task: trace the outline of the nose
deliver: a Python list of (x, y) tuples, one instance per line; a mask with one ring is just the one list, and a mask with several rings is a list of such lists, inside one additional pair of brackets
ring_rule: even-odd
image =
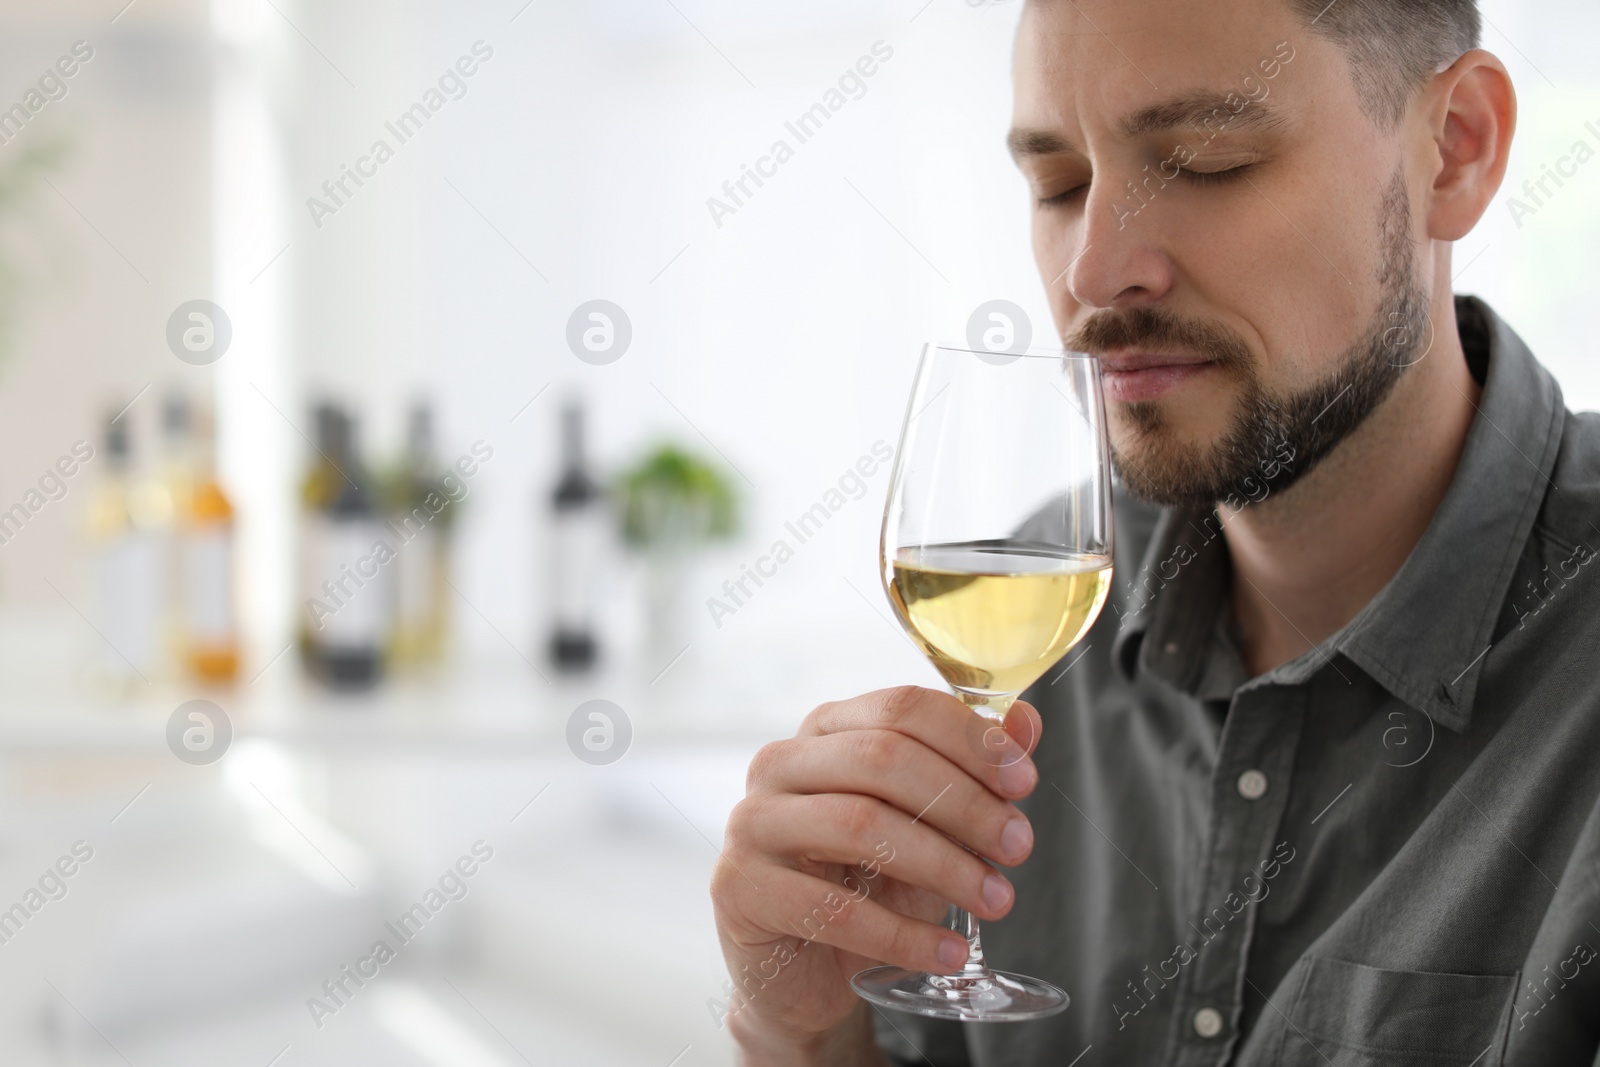
[(1094, 309), (1122, 309), (1153, 304), (1164, 298), (1173, 288), (1175, 271), (1172, 261), (1162, 247), (1158, 208), (1161, 197), (1172, 195), (1158, 179), (1147, 180), (1140, 184), (1127, 180), (1119, 187), (1110, 180), (1092, 180), (1085, 201), (1079, 242), (1064, 278), (1068, 293), (1077, 304)]

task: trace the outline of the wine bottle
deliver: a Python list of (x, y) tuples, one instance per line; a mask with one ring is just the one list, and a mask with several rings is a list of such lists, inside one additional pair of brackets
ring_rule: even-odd
[(179, 566), (181, 585), (183, 660), (191, 676), (206, 682), (229, 682), (237, 676), (240, 660), (240, 638), (236, 615), (234, 580), (234, 509), (216, 475), (214, 426), (208, 415), (196, 416), (192, 436), (193, 477), (179, 529)]
[(551, 543), (549, 560), (552, 616), (548, 655), (556, 669), (576, 672), (592, 667), (598, 656), (598, 643), (594, 630), (594, 595), (605, 530), (602, 491), (585, 466), (583, 408), (574, 400), (563, 407), (561, 419), (561, 474), (549, 498)]
[(355, 427), (349, 415), (329, 403), (319, 407), (316, 414), (318, 453), (305, 480), (303, 496), (305, 506), (302, 560), (302, 589), (305, 600), (301, 628), (301, 651), (309, 673), (333, 688), (356, 689), (373, 686), (382, 676), (384, 650), (392, 629), (392, 586), (387, 567), (394, 557), (393, 547), (385, 541), (380, 511), (355, 445)]
[(194, 487), (195, 463), (192, 410), (188, 398), (183, 392), (174, 390), (164, 397), (161, 419), (161, 447), (153, 478), (168, 498), (172, 516), (175, 521), (187, 510)]
[(181, 389), (173, 388), (163, 398), (160, 416), (160, 441), (154, 464), (148, 472), (134, 483), (135, 509), (148, 517), (160, 546), (161, 641), (160, 672), (163, 676), (177, 676), (186, 660), (186, 629), (183, 584), (183, 523), (191, 505), (195, 478), (192, 432), (192, 414), (188, 397)]
[(87, 506), (97, 627), (101, 640), (91, 673), (113, 695), (126, 696), (142, 682), (156, 681), (161, 660), (165, 579), (159, 503), (134, 483), (129, 425), (118, 416), (110, 416), (104, 425), (105, 465)]
[(436, 662), (442, 654), (448, 624), (450, 540), (456, 506), (446, 488), (443, 469), (434, 450), (432, 410), (426, 402), (417, 402), (409, 413), (406, 451), (399, 468), (388, 482), (389, 527), (395, 538), (396, 615), (393, 648), (395, 662), (408, 665), (426, 665)]

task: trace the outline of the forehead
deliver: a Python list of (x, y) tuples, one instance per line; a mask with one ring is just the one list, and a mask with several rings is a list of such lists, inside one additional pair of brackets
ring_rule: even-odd
[[(1014, 68), (1016, 116), (1018, 126), (1102, 125), (1124, 127), (1132, 114), (1164, 102), (1205, 93), (1250, 95), (1263, 79), (1261, 64), (1272, 60), (1282, 41), (1294, 48), (1296, 79), (1303, 81), (1311, 64), (1300, 62), (1310, 52), (1326, 47), (1293, 13), (1287, 0), (1217, 0), (1205, 3), (1188, 0), (1029, 0), (1018, 30)], [(1272, 87), (1273, 96), (1286, 79), (1279, 76)]]

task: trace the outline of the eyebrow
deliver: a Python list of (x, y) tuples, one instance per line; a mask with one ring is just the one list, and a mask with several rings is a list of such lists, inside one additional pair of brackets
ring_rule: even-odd
[[(1229, 93), (1199, 91), (1140, 109), (1124, 119), (1120, 127), (1127, 136), (1133, 137), (1185, 128), (1204, 130), (1203, 121), (1219, 111), (1223, 119), (1222, 128), (1239, 128), (1257, 130), (1279, 129), (1285, 122), (1281, 113), (1264, 101), (1255, 101)], [(1245, 103), (1236, 112), (1228, 103), (1230, 96)]]
[[(1269, 131), (1283, 127), (1285, 121), (1280, 111), (1264, 102), (1244, 98), (1244, 106), (1235, 112), (1229, 104), (1229, 94), (1206, 91), (1196, 91), (1142, 108), (1125, 117), (1118, 126), (1126, 137), (1137, 137), (1183, 129), (1212, 133), (1240, 130)], [(1018, 127), (1008, 131), (1006, 143), (1012, 157), (1019, 162), (1032, 157), (1080, 151), (1074, 142), (1049, 129)], [(1220, 121), (1208, 131), (1203, 121), (1220, 112)]]
[(1026, 158), (1078, 151), (1076, 145), (1069, 140), (1048, 130), (1033, 128), (1014, 127), (1007, 133), (1006, 142), (1009, 152), (1016, 161), (1020, 162)]

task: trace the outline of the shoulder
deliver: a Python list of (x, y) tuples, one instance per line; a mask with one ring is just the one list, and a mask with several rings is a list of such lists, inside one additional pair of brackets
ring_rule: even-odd
[[(1600, 413), (1566, 413), (1558, 454), (1542, 504), (1534, 524), (1524, 562), (1543, 574), (1554, 572), (1567, 582), (1577, 577), (1600, 553)], [(1600, 580), (1583, 581), (1579, 598), (1592, 604), (1600, 594)]]
[[(1543, 499), (1513, 574), (1494, 637), (1517, 649), (1530, 683), (1558, 681), (1570, 668), (1589, 672), (1595, 648), (1600, 642), (1600, 560), (1600, 414), (1565, 412), (1558, 452)], [(1591, 695), (1600, 699), (1600, 691), (1590, 690)]]
[(1590, 412), (1575, 413), (1566, 411), (1562, 435), (1548, 490), (1535, 528), (1574, 547), (1582, 542), (1600, 550), (1600, 529), (1595, 529), (1600, 523), (1600, 413)]

